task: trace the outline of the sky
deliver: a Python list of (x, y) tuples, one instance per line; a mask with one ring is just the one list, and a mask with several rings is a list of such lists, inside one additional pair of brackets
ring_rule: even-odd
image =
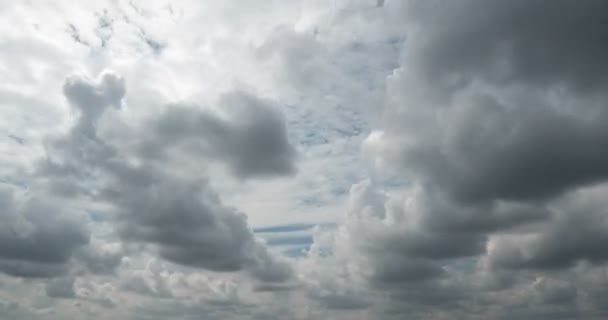
[(293, 319), (416, 320), (471, 319), (607, 319), (608, 312), (608, 2), (601, 0), (571, 1), (489, 0), (265, 0), (185, 1), (137, 0), (76, 1), (1, 1), (0, 6), (0, 319), (29, 320)]

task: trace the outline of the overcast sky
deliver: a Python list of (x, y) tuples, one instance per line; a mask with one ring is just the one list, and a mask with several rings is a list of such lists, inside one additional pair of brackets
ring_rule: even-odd
[(83, 1), (14, 1), (0, 2), (0, 319), (22, 320), (309, 319), (363, 320), (522, 319), (608, 319), (608, 0), (530, 0), (295, 0), (155, 1), (133, 0)]

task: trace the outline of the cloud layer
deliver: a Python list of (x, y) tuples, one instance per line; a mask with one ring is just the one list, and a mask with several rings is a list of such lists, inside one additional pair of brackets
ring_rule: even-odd
[(209, 2), (115, 1), (73, 5), (60, 1), (53, 6), (26, 4), (0, 5), (0, 15), (7, 22), (0, 26), (0, 105), (0, 237), (0, 318), (23, 319), (404, 319), (604, 319), (607, 315), (608, 176), (607, 79), (608, 5), (603, 1), (391, 1), (332, 1), (241, 1)]

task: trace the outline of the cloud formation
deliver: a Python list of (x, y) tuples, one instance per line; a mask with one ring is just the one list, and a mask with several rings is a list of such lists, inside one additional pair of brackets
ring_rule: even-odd
[(273, 107), (271, 102), (241, 91), (236, 91), (222, 96), (218, 102), (216, 113), (191, 107), (178, 105), (172, 106), (150, 124), (151, 137), (140, 147), (145, 153), (160, 155), (180, 151), (193, 152), (228, 165), (233, 173), (242, 179), (258, 176), (276, 176), (295, 174), (296, 149), (289, 143), (283, 117)]
[[(100, 176), (100, 198), (115, 208), (119, 234), (124, 240), (153, 245), (160, 256), (175, 263), (217, 271), (237, 271), (245, 269), (262, 281), (283, 281), (290, 277), (291, 271), (286, 263), (277, 261), (253, 235), (243, 214), (222, 204), (203, 176), (177, 176), (171, 171), (172, 160), (169, 156), (160, 163), (143, 157), (137, 158), (138, 166), (127, 163), (129, 155), (103, 141), (97, 134), (96, 123), (107, 107), (119, 105), (126, 91), (123, 80), (110, 73), (104, 73), (97, 82), (81, 79), (69, 79), (64, 88), (67, 100), (80, 111), (78, 119), (66, 140), (72, 145), (58, 144), (71, 154), (88, 145), (104, 152), (93, 159), (81, 158), (79, 169), (88, 166)], [(294, 148), (287, 141), (285, 128), (277, 114), (254, 97), (239, 92), (222, 98), (222, 102), (228, 103), (230, 124), (209, 113), (193, 109), (183, 109), (173, 106), (152, 121), (153, 138), (143, 143), (145, 149), (158, 149), (170, 154), (172, 146), (199, 142), (203, 145), (197, 151), (204, 156), (219, 157), (234, 168), (234, 172), (241, 177), (257, 174), (268, 174), (276, 170), (275, 174), (289, 174), (293, 169)]]
[(0, 249), (0, 270), (10, 275), (22, 277), (50, 277), (66, 273), (71, 258), (77, 249), (87, 244), (89, 240), (89, 234), (82, 224), (63, 213), (60, 205), (49, 200), (33, 198), (29, 195), (18, 196), (16, 191), (2, 186), (0, 190), (0, 201), (2, 225), (0, 233), (1, 242)]
[(602, 0), (568, 1), (409, 0), (405, 1), (338, 0), (334, 1), (230, 1), (214, 2), (116, 1), (75, 4), (60, 1), (51, 6), (27, 4), (1, 5), (0, 46), (0, 80), (0, 229), (0, 316), (17, 319), (201, 319), (512, 319), (605, 319), (607, 315), (608, 170), (607, 85), (608, 5)]

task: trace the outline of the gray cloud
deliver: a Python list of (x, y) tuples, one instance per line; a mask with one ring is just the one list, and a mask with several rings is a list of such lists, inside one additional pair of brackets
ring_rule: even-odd
[(329, 309), (344, 310), (351, 310), (364, 309), (369, 307), (370, 303), (364, 295), (348, 294), (326, 294), (316, 297), (320, 302), (323, 306)]
[[(451, 195), (466, 201), (485, 201), (495, 199), (534, 199), (555, 196), (571, 188), (605, 180), (608, 173), (607, 154), (598, 146), (608, 142), (608, 132), (603, 124), (607, 118), (603, 90), (606, 86), (603, 57), (608, 48), (605, 44), (603, 2), (591, 1), (583, 6), (566, 1), (555, 1), (548, 5), (538, 2), (515, 1), (498, 5), (482, 1), (456, 1), (445, 6), (429, 3), (413, 2), (405, 7), (414, 31), (409, 34), (401, 69), (390, 83), (389, 101), (384, 128), (395, 163), (409, 172), (415, 171), (420, 179), (444, 189)], [(427, 21), (443, 21), (438, 25)], [(399, 141), (407, 135), (407, 141)]]
[[(295, 151), (287, 141), (286, 130), (280, 115), (268, 106), (266, 102), (248, 94), (237, 92), (227, 95), (220, 99), (224, 114), (218, 115), (193, 108), (172, 107), (151, 121), (149, 140), (142, 140), (137, 136), (125, 135), (122, 140), (140, 146), (134, 150), (113, 144), (98, 134), (99, 121), (109, 106), (119, 107), (126, 91), (123, 80), (112, 73), (104, 73), (95, 81), (79, 78), (69, 78), (64, 87), (64, 92), (72, 107), (78, 111), (77, 121), (66, 136), (56, 139), (49, 147), (49, 159), (44, 163), (42, 172), (51, 178), (51, 184), (61, 181), (73, 186), (74, 192), (88, 195), (113, 207), (118, 233), (124, 241), (147, 244), (162, 257), (178, 264), (217, 271), (234, 271), (245, 270), (261, 281), (276, 282), (287, 280), (292, 275), (289, 266), (266, 251), (264, 245), (255, 239), (243, 213), (223, 205), (204, 177), (185, 176), (177, 172), (179, 164), (174, 157), (169, 156), (171, 148), (180, 145), (206, 158), (217, 159), (228, 164), (239, 177), (293, 173)], [(79, 254), (81, 264), (90, 272), (109, 274), (120, 262), (120, 253), (97, 252), (92, 248)], [(162, 150), (161, 158), (151, 156), (149, 152), (140, 153), (136, 150)], [(134, 165), (125, 160), (135, 157), (140, 164)], [(83, 184), (78, 183), (81, 178), (87, 179)], [(133, 128), (128, 133), (138, 133)]]
[(112, 106), (119, 108), (122, 100), (125, 94), (125, 86), (124, 79), (110, 72), (106, 72), (100, 76), (98, 83), (93, 83), (91, 80), (78, 77), (72, 77), (67, 79), (63, 88), (64, 94), (71, 106), (75, 108), (79, 113), (78, 124), (72, 129), (90, 138), (95, 136), (95, 126), (100, 117), (108, 107)]
[[(591, 1), (582, 5), (566, 1), (543, 2), (515, 1), (497, 3), (485, 1), (464, 0), (445, 3), (438, 1), (410, 1), (402, 5), (407, 35), (400, 67), (389, 77), (382, 115), (364, 145), (364, 151), (377, 164), (404, 174), (410, 185), (401, 197), (369, 197), (355, 187), (350, 196), (360, 202), (347, 218), (347, 230), (372, 275), (369, 280), (407, 302), (394, 313), (429, 319), (449, 309), (470, 319), (476, 313), (482, 318), (526, 318), (535, 319), (589, 317), (602, 313), (599, 309), (582, 311), (582, 306), (590, 300), (576, 294), (579, 280), (572, 274), (577, 267), (604, 268), (607, 257), (600, 245), (607, 241), (605, 184), (608, 178), (608, 154), (602, 146), (608, 144), (606, 101), (606, 64), (602, 57), (608, 52), (606, 3)], [(561, 285), (555, 288), (525, 288), (526, 280), (543, 277), (560, 277)], [(502, 284), (503, 293), (480, 284), (487, 275)], [(474, 299), (483, 293), (489, 296), (487, 304), (500, 307), (476, 309)], [(427, 304), (437, 299), (447, 302), (446, 306), (429, 310)], [(529, 294), (531, 302), (514, 298)], [(458, 283), (463, 277), (471, 279), (471, 284)], [(409, 288), (392, 284), (407, 283)]]
[(68, 216), (62, 213), (62, 208), (50, 200), (31, 198), (27, 194), (23, 200), (16, 198), (15, 191), (9, 188), (0, 188), (0, 217), (2, 224), (0, 231), (0, 270), (8, 274), (23, 277), (48, 277), (62, 274), (68, 270), (70, 261), (76, 250), (89, 242), (89, 235), (84, 226)]
[[(582, 262), (602, 264), (607, 260), (601, 246), (608, 234), (604, 216), (605, 188), (586, 190), (580, 188), (603, 183), (607, 178), (607, 155), (600, 146), (608, 143), (608, 132), (603, 124), (607, 118), (604, 89), (607, 85), (603, 69), (605, 65), (599, 55), (606, 51), (604, 3), (592, 1), (583, 6), (575, 6), (567, 1), (557, 1), (550, 4), (519, 2), (490, 6), (483, 2), (463, 1), (450, 11), (432, 10), (421, 4), (420, 9), (430, 17), (445, 18), (445, 24), (431, 26), (420, 38), (415, 34), (410, 40), (411, 50), (406, 54), (405, 63), (411, 64), (419, 83), (410, 82), (405, 72), (401, 82), (405, 93), (419, 89), (422, 95), (412, 94), (411, 104), (405, 107), (405, 114), (413, 117), (406, 121), (418, 121), (419, 132), (410, 131), (398, 133), (395, 137), (413, 133), (395, 158), (418, 176), (429, 193), (441, 191), (467, 205), (484, 203), (515, 202), (524, 209), (519, 218), (536, 216), (522, 232), (497, 235), (490, 241), (487, 261), (491, 267), (521, 270), (564, 270)], [(477, 214), (466, 223), (470, 226), (482, 221), (495, 210), (488, 208), (485, 214)], [(509, 226), (507, 221), (500, 221), (493, 230), (504, 232)], [(446, 210), (442, 217), (452, 228), (455, 224)], [(464, 204), (453, 206), (452, 212), (458, 211)], [(390, 135), (394, 127), (390, 124), (386, 133)], [(428, 98), (427, 94), (435, 94), (440, 99)], [(427, 117), (435, 112), (435, 120)], [(588, 201), (575, 200), (581, 196)]]
[[(149, 304), (136, 308), (134, 320), (149, 320), (158, 319), (162, 317), (172, 318), (177, 317), (184, 319), (198, 319), (202, 315), (208, 319), (224, 319), (227, 317), (234, 317), (242, 319), (264, 319), (263, 317), (259, 318), (255, 315), (260, 312), (256, 310), (255, 306), (236, 301), (199, 301), (194, 303), (178, 301), (166, 301), (159, 303)], [(274, 319), (272, 314), (268, 314), (266, 319)]]
[[(600, 1), (483, 0), (333, 1), (331, 6), (279, 6), (283, 1), (206, 4), (201, 16), (189, 7), (110, 6), (91, 35), (84, 19), (71, 34), (75, 41), (92, 43), (96, 34), (103, 45), (90, 52), (83, 69), (97, 68), (101, 62), (122, 67), (131, 79), (156, 92), (141, 92), (155, 98), (126, 97), (125, 80), (107, 71), (95, 79), (71, 77), (64, 84), (63, 93), (73, 113), (73, 125), (60, 137), (48, 137), (33, 177), (4, 168), (6, 184), (19, 181), (19, 188), (0, 189), (0, 315), (11, 318), (47, 319), (68, 316), (77, 308), (89, 317), (214, 319), (324, 318), (324, 319), (605, 319), (608, 315), (607, 257), (603, 244), (608, 240), (608, 142), (606, 91), (608, 82), (608, 4)], [(215, 85), (216, 71), (227, 82), (245, 83), (286, 103), (300, 132), (297, 138), (321, 141), (322, 148), (311, 150), (336, 155), (337, 137), (349, 140), (367, 133), (368, 124), (357, 114), (338, 121), (324, 107), (349, 110), (367, 107), (371, 131), (363, 150), (384, 172), (372, 172), (371, 182), (353, 185), (344, 222), (331, 230), (315, 230), (310, 251), (288, 262), (281, 260), (253, 235), (244, 213), (221, 200), (206, 172), (221, 166), (240, 181), (254, 178), (287, 177), (296, 173), (297, 150), (290, 143), (278, 103), (237, 89), (221, 96), (213, 105), (177, 104), (159, 106), (161, 112), (141, 102), (167, 95), (199, 97), (190, 87), (197, 75), (185, 74), (188, 68), (207, 71), (200, 86)], [(32, 26), (46, 45), (24, 45), (20, 39), (7, 39), (2, 45), (9, 63), (15, 62), (21, 71), (10, 71), (6, 86), (0, 92), (10, 106), (47, 105), (27, 95), (52, 100), (39, 80), (50, 76), (52, 86), (65, 71), (43, 63), (51, 54), (57, 60), (74, 62), (52, 47), (63, 42), (50, 36), (53, 22)], [(22, 151), (34, 154), (39, 130), (5, 130), (28, 143), (19, 146), (19, 139), (8, 136), (11, 154), (1, 159), (16, 169)], [(211, 36), (163, 30), (174, 22), (211, 21), (200, 28)], [(103, 221), (91, 221), (93, 233), (73, 218), (91, 209), (102, 212)], [(139, 270), (141, 257), (132, 248), (163, 258), (162, 265)], [(120, 45), (132, 40), (162, 55), (139, 55), (132, 59), (129, 45)], [(337, 180), (340, 188), (315, 191), (315, 200), (324, 198), (323, 191), (344, 193), (343, 181), (355, 181), (363, 171)], [(40, 292), (33, 309), (3, 300), (13, 296), (21, 303)], [(213, 59), (209, 65), (187, 58), (189, 51)], [(397, 172), (403, 179), (385, 184), (384, 175)], [(171, 46), (161, 48), (149, 39), (171, 39)], [(160, 27), (141, 32), (150, 16)], [(40, 16), (15, 15), (28, 24)], [(9, 61), (16, 53), (29, 52), (24, 59)], [(55, 301), (48, 298), (76, 298), (79, 302)], [(325, 159), (315, 168), (335, 166)], [(313, 182), (320, 172), (304, 172)], [(244, 272), (254, 281), (227, 272)], [(13, 277), (50, 277), (33, 281)], [(236, 67), (215, 67), (235, 60)], [(16, 5), (21, 13), (34, 8)], [(335, 134), (318, 133), (328, 126)], [(207, 86), (201, 95), (215, 95)], [(277, 28), (274, 18), (288, 25)], [(318, 189), (306, 180), (303, 187)], [(176, 86), (163, 86), (169, 78)], [(232, 276), (235, 284), (221, 281)]]
[(48, 281), (46, 285), (46, 293), (48, 297), (53, 298), (75, 298), (76, 296), (74, 289), (74, 283), (75, 279), (71, 277), (65, 277), (63, 278), (58, 278)]
[[(401, 67), (389, 81), (387, 103), (379, 129), (368, 138), (366, 146), (387, 163), (401, 169), (420, 189), (413, 198), (416, 226), (412, 232), (404, 232), (379, 246), (399, 249), (403, 254), (436, 259), (483, 255), (488, 235), (495, 232), (513, 234), (492, 242), (492, 262), (513, 267), (567, 267), (580, 260), (604, 261), (596, 242), (603, 241), (606, 234), (600, 214), (580, 214), (581, 208), (559, 208), (565, 203), (561, 199), (579, 188), (604, 182), (608, 177), (608, 154), (600, 146), (608, 143), (608, 132), (603, 125), (607, 118), (603, 89), (606, 85), (603, 59), (595, 53), (606, 52), (604, 26), (606, 19), (601, 2), (592, 1), (582, 7), (567, 1), (555, 1), (548, 5), (537, 2), (515, 1), (498, 5), (484, 1), (466, 0), (443, 5), (432, 2), (411, 2), (403, 7), (408, 19), (408, 39)], [(565, 245), (560, 240), (567, 231), (575, 237)], [(530, 240), (518, 239), (524, 228)]]
[(111, 196), (118, 206), (119, 222), (119, 232), (123, 238), (127, 240), (153, 244), (162, 258), (184, 265), (218, 271), (236, 271), (244, 269), (263, 281), (283, 281), (291, 275), (288, 266), (275, 260), (260, 243), (255, 240), (247, 224), (244, 214), (223, 205), (205, 181), (197, 181), (175, 180), (169, 177), (156, 175), (153, 183), (145, 186), (123, 181), (113, 186)]
[(122, 198), (115, 199), (121, 204), (121, 219), (124, 219), (120, 232), (124, 238), (159, 244), (159, 253), (164, 257), (182, 264), (205, 267), (214, 270), (234, 271), (242, 268), (244, 252), (249, 249), (243, 246), (249, 242), (249, 234), (244, 217), (239, 213), (222, 206), (217, 196), (203, 183), (166, 182), (167, 178), (163, 178), (163, 182), (137, 188), (129, 188), (124, 185), (122, 189), (113, 190)]
[[(600, 63), (608, 50), (606, 45), (605, 20), (606, 2), (593, 0), (580, 5), (564, 0), (548, 3), (519, 0), (503, 3), (493, 3), (477, 0), (463, 0), (444, 5), (438, 1), (422, 2), (412, 1), (405, 6), (407, 18), (416, 26), (424, 26), (424, 29), (414, 29), (408, 35), (409, 47), (406, 54), (408, 65), (415, 69), (421, 80), (457, 90), (478, 78), (503, 86), (528, 84), (542, 90), (554, 85), (564, 85), (563, 89), (584, 93), (600, 90), (606, 85), (606, 66)], [(439, 25), (430, 21), (443, 21)]]
[(547, 269), (552, 270), (572, 267), (583, 261), (600, 265), (608, 261), (608, 256), (603, 248), (603, 244), (608, 240), (608, 222), (605, 199), (607, 190), (605, 186), (597, 186), (576, 191), (560, 201), (556, 209), (558, 211), (547, 223), (522, 234), (497, 236), (491, 244), (491, 249), (487, 257), (487, 261), (493, 268), (522, 269)]
[(427, 183), (433, 183), (461, 200), (478, 202), (495, 199), (522, 200), (544, 198), (560, 194), (572, 187), (603, 181), (608, 173), (606, 165), (607, 154), (598, 146), (608, 142), (608, 132), (602, 124), (607, 114), (598, 108), (593, 119), (587, 119), (588, 115), (565, 114), (538, 101), (515, 106), (500, 105), (494, 97), (484, 97), (477, 99), (473, 97), (459, 103), (465, 104), (442, 112), (445, 122), (429, 123), (437, 140), (421, 139), (403, 151), (401, 160), (420, 172)]
[(489, 234), (494, 231), (516, 230), (530, 224), (541, 222), (550, 216), (550, 212), (544, 207), (523, 203), (499, 202), (485, 204), (464, 206), (438, 194), (429, 194), (427, 189), (417, 188), (400, 196), (390, 196), (376, 190), (368, 183), (355, 184), (351, 189), (347, 219), (345, 226), (356, 249), (363, 254), (370, 268), (371, 280), (380, 284), (406, 282), (414, 282), (437, 279), (445, 275), (444, 265), (455, 259), (473, 258), (484, 254)]
[(91, 242), (89, 245), (82, 247), (73, 254), (80, 267), (80, 272), (84, 272), (101, 275), (109, 275), (113, 274), (119, 266), (125, 253), (120, 245), (116, 243), (111, 243), (99, 244), (95, 242)]
[(241, 91), (235, 91), (220, 97), (218, 104), (218, 110), (214, 112), (194, 107), (176, 105), (172, 106), (151, 122), (151, 136), (140, 147), (145, 154), (166, 157), (168, 153), (181, 147), (183, 152), (198, 154), (221, 162), (227, 165), (236, 176), (243, 178), (259, 176), (276, 176), (293, 174), (296, 170), (295, 166), (296, 150), (289, 143), (284, 119), (276, 110), (272, 102)]
[(109, 160), (116, 156), (116, 150), (98, 137), (96, 128), (100, 119), (106, 110), (111, 107), (120, 107), (121, 101), (125, 93), (124, 80), (112, 72), (105, 72), (95, 80), (70, 76), (63, 85), (63, 92), (71, 108), (76, 112), (76, 121), (66, 134), (58, 137), (54, 137), (47, 143), (46, 157), (40, 161), (38, 170), (41, 177), (47, 178), (48, 189), (53, 193), (72, 198), (80, 194), (91, 195), (95, 190), (95, 177), (99, 175), (99, 168), (104, 166)]

